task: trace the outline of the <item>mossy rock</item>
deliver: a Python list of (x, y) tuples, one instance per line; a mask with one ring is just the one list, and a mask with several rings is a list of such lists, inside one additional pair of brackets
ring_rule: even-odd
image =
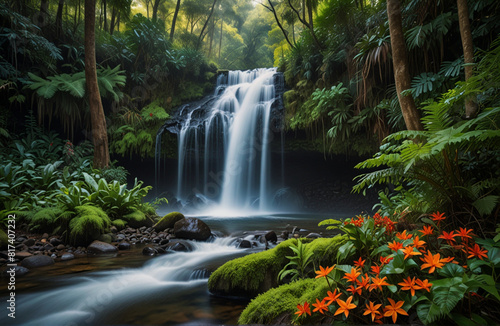
[(178, 212), (171, 212), (160, 219), (154, 226), (155, 231), (160, 232), (168, 228), (173, 228), (176, 222), (185, 218), (183, 214)]
[(64, 212), (60, 208), (54, 207), (47, 207), (35, 212), (29, 219), (29, 226), (30, 230), (39, 233), (49, 233), (49, 234), (53, 232), (56, 225), (57, 218)]
[(70, 221), (69, 226), (70, 232), (69, 236), (71, 245), (83, 245), (85, 246), (97, 239), (110, 227), (111, 221), (106, 213), (100, 208), (89, 205), (75, 206), (76, 216)]
[[(298, 280), (289, 284), (285, 284), (261, 294), (252, 300), (241, 314), (237, 324), (291, 324), (295, 311), (297, 311), (297, 304), (302, 304), (307, 301), (311, 304), (317, 298), (322, 298), (327, 295), (328, 285), (324, 278), (316, 279), (309, 278)], [(314, 320), (322, 317), (312, 315), (312, 317), (301, 318), (308, 324), (317, 324), (320, 320)]]
[(112, 225), (116, 227), (119, 231), (120, 230), (124, 229), (127, 223), (125, 223), (127, 222), (121, 219), (116, 219), (112, 221)]
[(122, 217), (122, 219), (126, 221), (129, 226), (133, 228), (139, 228), (143, 226), (145, 226), (149, 227), (153, 226), (153, 222), (151, 218), (147, 217), (146, 214), (139, 210), (135, 210), (131, 213), (127, 214)]
[(8, 241), (9, 239), (6, 233), (1, 229), (0, 230), (0, 250), (6, 249), (8, 246)]
[[(297, 239), (290, 239), (281, 243), (274, 248), (270, 250), (252, 254), (229, 261), (216, 270), (210, 277), (208, 283), (209, 291), (216, 295), (229, 296), (240, 296), (252, 298), (274, 287), (278, 286), (278, 274), (281, 270), (290, 260), (285, 257), (294, 254), (288, 246), (297, 244)], [(347, 237), (339, 235), (333, 238), (305, 239), (301, 239), (302, 243), (307, 243), (314, 252), (313, 261), (313, 266), (324, 265), (322, 266), (333, 265), (337, 250), (345, 241)]]

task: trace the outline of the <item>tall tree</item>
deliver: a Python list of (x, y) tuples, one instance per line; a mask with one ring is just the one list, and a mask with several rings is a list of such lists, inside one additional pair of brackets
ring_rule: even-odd
[(265, 5), (261, 3), (262, 7), (263, 6), (271, 12), (272, 12), (276, 22), (278, 26), (282, 32), (285, 39), (292, 49), (294, 46), (290, 40), (288, 36), (288, 31), (285, 30), (279, 19), (275, 8), (271, 0), (268, 0), (268, 2), (269, 6)]
[(58, 5), (56, 16), (56, 23), (55, 21), (56, 27), (56, 35), (58, 39), (62, 34), (63, 27), (62, 26), (62, 18), (63, 14), (64, 0), (59, 0)]
[(154, 0), (153, 7), (152, 16), (152, 20), (157, 20), (157, 16), (160, 3), (161, 5), (162, 0)]
[(170, 33), (170, 42), (173, 42), (174, 35), (176, 22), (178, 14), (180, 8), (181, 0), (177, 0), (177, 1), (172, 22)]
[(401, 94), (403, 91), (411, 88), (411, 80), (408, 68), (409, 66), (406, 47), (402, 25), (402, 18), (400, 4), (400, 0), (387, 0), (387, 13), (389, 22), (389, 26), (395, 81), (398, 98), (407, 129), (410, 130), (424, 130), (420, 119), (420, 115), (413, 98), (411, 94), (406, 96)]
[(106, 122), (98, 85), (96, 67), (95, 42), (95, 0), (85, 0), (85, 32), (84, 39), (85, 61), (85, 73), (86, 83), (89, 101), (89, 105), (91, 121), (92, 135), (94, 147), (94, 158), (93, 162), (95, 168), (101, 168), (108, 167), (110, 159), (108, 145)]
[[(458, 12), (460, 33), (461, 37), (463, 50), (464, 54), (465, 70), (465, 80), (467, 81), (473, 74), (473, 68), (471, 65), (474, 61), (474, 53), (472, 37), (469, 19), (469, 14), (468, 9), (467, 0), (457, 0), (457, 4)], [(473, 118), (477, 115), (478, 111), (478, 106), (476, 102), (472, 99), (467, 99), (465, 103), (465, 108), (466, 118)]]
[(214, 0), (214, 1), (211, 7), (210, 13), (207, 19), (204, 24), (199, 36), (197, 44), (197, 48), (199, 49), (203, 40), (204, 36), (204, 32), (213, 14), (217, 0)]

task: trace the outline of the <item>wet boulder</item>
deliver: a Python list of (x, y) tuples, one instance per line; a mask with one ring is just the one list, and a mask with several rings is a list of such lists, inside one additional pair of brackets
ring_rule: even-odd
[(94, 240), (87, 248), (88, 255), (89, 254), (99, 255), (102, 254), (111, 254), (115, 253), (119, 250), (114, 246), (105, 242)]
[(174, 225), (174, 233), (177, 238), (183, 239), (187, 239), (205, 241), (209, 239), (211, 235), (211, 231), (207, 224), (201, 220), (196, 218), (186, 218), (176, 222)]
[(171, 212), (160, 219), (153, 227), (155, 231), (160, 232), (168, 228), (173, 228), (176, 222), (185, 219), (184, 215), (182, 213), (176, 212)]
[(50, 257), (45, 255), (37, 255), (35, 256), (31, 256), (26, 258), (22, 260), (21, 265), (22, 266), (28, 268), (33, 268), (51, 265), (54, 264), (54, 260)]
[(194, 250), (193, 246), (187, 241), (179, 240), (178, 241), (174, 241), (170, 242), (164, 246), (162, 246), (162, 248), (168, 251), (185, 252), (189, 252)]

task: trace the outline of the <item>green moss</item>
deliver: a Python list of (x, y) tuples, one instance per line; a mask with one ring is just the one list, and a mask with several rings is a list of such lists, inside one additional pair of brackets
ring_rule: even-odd
[(138, 228), (147, 224), (147, 220), (146, 216), (142, 211), (138, 210), (135, 210), (131, 213), (127, 214), (123, 216), (123, 220), (127, 221), (127, 223), (130, 227), (134, 228)]
[(8, 244), (8, 240), (9, 240), (7, 235), (1, 228), (0, 230), (0, 250), (6, 249)]
[(111, 225), (111, 221), (106, 213), (100, 208), (88, 205), (75, 207), (76, 216), (69, 222), (70, 234), (70, 243), (77, 245), (87, 245), (100, 236)]
[(116, 219), (112, 221), (112, 225), (116, 227), (119, 230), (121, 230), (125, 228), (126, 224), (126, 222), (124, 220), (120, 219)]
[[(316, 298), (321, 298), (325, 296), (328, 288), (325, 278), (317, 279), (313, 279), (309, 278), (300, 280), (274, 288), (258, 296), (252, 300), (241, 314), (238, 323), (241, 324), (290, 324), (291, 318), (294, 314), (298, 303), (302, 304), (306, 301), (310, 303), (315, 301)], [(312, 324), (312, 317), (308, 317), (307, 322)]]
[(162, 231), (168, 228), (173, 228), (174, 224), (178, 221), (185, 218), (183, 214), (178, 212), (171, 212), (160, 219), (160, 221), (154, 225), (154, 229), (158, 232)]
[(29, 226), (31, 231), (42, 233), (52, 233), (57, 219), (63, 212), (60, 208), (50, 207), (48, 208), (44, 208), (36, 212), (31, 216), (29, 218)]
[[(208, 288), (212, 293), (224, 295), (241, 295), (251, 297), (277, 286), (278, 284), (277, 276), (279, 272), (289, 261), (285, 256), (293, 254), (289, 248), (290, 244), (297, 244), (297, 239), (291, 239), (281, 243), (272, 249), (232, 260), (226, 263), (216, 270), (210, 277), (208, 283)], [(322, 265), (333, 265), (337, 249), (345, 242), (345, 237), (341, 236), (337, 236), (333, 238), (320, 238), (313, 241), (310, 239), (301, 239), (303, 243), (311, 242), (307, 245), (311, 246), (314, 253), (313, 262), (315, 266)]]

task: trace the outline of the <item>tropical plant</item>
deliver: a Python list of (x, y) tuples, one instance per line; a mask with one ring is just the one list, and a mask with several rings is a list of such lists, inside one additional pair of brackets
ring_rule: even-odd
[(311, 262), (311, 257), (313, 256), (314, 252), (307, 247), (307, 244), (302, 243), (301, 239), (297, 239), (297, 245), (290, 244), (289, 248), (293, 251), (294, 255), (292, 256), (285, 256), (291, 261), (285, 265), (278, 275), (278, 279), (281, 281), (287, 277), (291, 277), (291, 281), (301, 278), (305, 278), (312, 271), (308, 268)]

